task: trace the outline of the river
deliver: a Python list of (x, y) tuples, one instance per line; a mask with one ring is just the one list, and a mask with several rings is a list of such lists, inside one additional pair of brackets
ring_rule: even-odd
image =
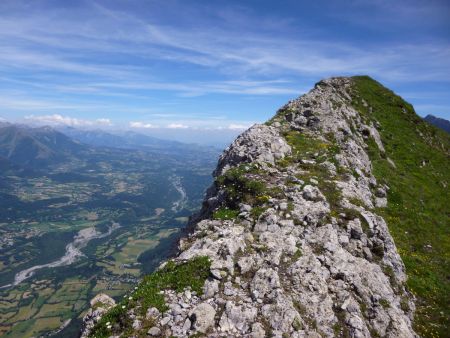
[(85, 256), (80, 250), (85, 247), (90, 240), (98, 238), (102, 238), (110, 235), (112, 232), (120, 227), (120, 223), (113, 223), (108, 229), (108, 231), (104, 233), (99, 232), (93, 227), (87, 228), (80, 230), (71, 243), (67, 244), (65, 254), (57, 260), (46, 264), (37, 265), (21, 271), (16, 274), (13, 283), (5, 285), (0, 288), (4, 288), (17, 285), (29, 278), (38, 270), (45, 268), (51, 268), (73, 264), (79, 257)]
[(170, 178), (171, 182), (176, 190), (180, 193), (180, 198), (172, 204), (172, 211), (175, 212), (181, 211), (183, 209), (187, 202), (187, 195), (185, 190), (181, 182), (181, 178), (175, 175)]

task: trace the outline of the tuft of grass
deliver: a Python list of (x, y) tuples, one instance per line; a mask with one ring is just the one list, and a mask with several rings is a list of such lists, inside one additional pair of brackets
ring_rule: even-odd
[(292, 257), (291, 261), (293, 262), (297, 261), (301, 256), (302, 258), (303, 253), (301, 249), (302, 248), (297, 248), (297, 249), (293, 256)]
[(259, 218), (262, 213), (268, 209), (267, 207), (257, 206), (253, 208), (252, 209), (250, 212), (251, 217), (256, 220)]
[(390, 303), (387, 299), (382, 298), (384, 299), (380, 299), (379, 304), (380, 302), (380, 305), (384, 308), (388, 308), (392, 305)]
[[(377, 211), (387, 222), (400, 254), (405, 264), (408, 277), (407, 285), (417, 298), (417, 307), (414, 322), (414, 328), (418, 334), (424, 337), (446, 336), (450, 330), (450, 277), (449, 273), (450, 259), (450, 195), (448, 185), (450, 181), (450, 163), (449, 158), (450, 136), (425, 122), (415, 112), (412, 106), (374, 80), (366, 76), (353, 77), (353, 106), (368, 120), (377, 121), (380, 126), (379, 130), (386, 153), (382, 154), (372, 139), (368, 139), (369, 153), (373, 166), (373, 172), (379, 182), (387, 184), (390, 188), (388, 192), (388, 207)], [(396, 168), (392, 167), (388, 162), (388, 157), (394, 161)], [(362, 104), (362, 98), (368, 103), (367, 107)]]
[(325, 151), (329, 148), (333, 147), (333, 143), (327, 143), (323, 141), (305, 134), (299, 132), (297, 131), (291, 130), (284, 133), (284, 136), (287, 142), (292, 148), (293, 156), (300, 155), (304, 156), (308, 153), (312, 154), (318, 152)]
[[(207, 256), (201, 257), (196, 257), (184, 263), (178, 264), (173, 261), (169, 261), (162, 269), (144, 277), (143, 281), (139, 284), (136, 290), (127, 298), (108, 311), (94, 327), (90, 334), (91, 338), (105, 338), (121, 332), (126, 332), (131, 330), (131, 320), (127, 314), (127, 311), (132, 308), (139, 308), (144, 315), (150, 307), (156, 307), (161, 313), (168, 309), (161, 291), (167, 289), (171, 289), (180, 292), (189, 287), (193, 291), (200, 295), (205, 281), (209, 275), (211, 262)], [(108, 321), (112, 325), (110, 330), (107, 325)]]
[(235, 210), (226, 208), (227, 207), (224, 207), (220, 208), (213, 213), (213, 218), (219, 220), (231, 220), (236, 219), (239, 214), (239, 210)]
[(261, 204), (268, 199), (268, 190), (265, 184), (260, 180), (255, 179), (251, 177), (258, 177), (262, 174), (261, 171), (247, 164), (243, 164), (237, 167), (229, 169), (224, 175), (219, 176), (216, 180), (216, 185), (220, 188), (224, 189), (226, 193), (226, 205), (231, 209), (237, 209), (239, 204), (240, 203), (257, 204)]

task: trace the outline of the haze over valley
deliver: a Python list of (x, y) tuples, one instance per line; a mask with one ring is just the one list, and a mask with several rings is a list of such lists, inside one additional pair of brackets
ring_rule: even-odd
[(219, 152), (217, 149), (151, 138), (137, 134), (126, 137), (99, 132), (95, 134), (72, 130), (73, 139), (49, 127), (34, 128), (3, 123), (0, 127), (0, 152), (1, 164), (0, 181), (0, 302), (2, 306), (0, 314), (0, 330), (5, 337), (23, 337), (56, 330), (63, 324), (67, 324), (66, 332), (76, 335), (80, 328), (79, 314), (88, 307), (90, 298), (101, 291), (117, 298), (135, 285), (143, 273), (152, 271), (166, 255), (172, 252), (189, 216), (200, 206), (204, 191), (211, 181), (211, 173)]

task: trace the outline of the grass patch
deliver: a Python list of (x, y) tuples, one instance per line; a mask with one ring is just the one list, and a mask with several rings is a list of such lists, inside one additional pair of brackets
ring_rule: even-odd
[(262, 213), (268, 209), (267, 207), (257, 206), (255, 206), (250, 212), (251, 217), (256, 220), (259, 218)]
[(291, 261), (293, 262), (297, 261), (301, 256), (302, 258), (303, 253), (301, 249), (299, 248), (298, 247), (296, 251), (293, 255)]
[(382, 300), (381, 298), (379, 302), (382, 307), (385, 308), (385, 309), (390, 307), (391, 306), (389, 301), (388, 300), (383, 298)]
[(231, 209), (237, 209), (240, 203), (254, 204), (258, 205), (264, 203), (269, 198), (268, 194), (268, 190), (266, 186), (262, 181), (258, 179), (263, 172), (247, 164), (243, 164), (237, 167), (229, 169), (224, 175), (219, 176), (216, 180), (216, 185), (220, 188), (225, 190), (226, 194), (226, 205)]
[[(449, 160), (450, 136), (425, 122), (417, 115), (411, 105), (377, 82), (366, 76), (352, 78), (354, 82), (353, 106), (369, 120), (376, 121), (380, 124), (379, 132), (386, 152), (382, 154), (372, 139), (368, 139), (369, 153), (373, 166), (373, 173), (379, 182), (387, 184), (390, 188), (388, 192), (388, 207), (377, 211), (387, 222), (406, 267), (409, 288), (417, 297), (417, 308), (413, 327), (419, 335), (426, 337), (446, 336), (450, 330), (450, 285), (449, 281), (450, 251), (450, 198), (448, 185), (450, 181), (450, 164)], [(396, 168), (392, 167), (387, 161), (387, 157), (394, 161)], [(368, 108), (362, 104), (362, 98), (368, 103)]]
[(308, 153), (312, 154), (318, 152), (325, 151), (329, 148), (333, 147), (333, 144), (314, 138), (306, 134), (291, 130), (292, 131), (285, 132), (284, 136), (288, 144), (291, 146), (294, 158), (297, 155), (301, 155), (303, 156)]
[(213, 214), (213, 218), (219, 220), (231, 220), (236, 219), (239, 214), (239, 210), (235, 210), (226, 208), (227, 207), (222, 207), (214, 212)]

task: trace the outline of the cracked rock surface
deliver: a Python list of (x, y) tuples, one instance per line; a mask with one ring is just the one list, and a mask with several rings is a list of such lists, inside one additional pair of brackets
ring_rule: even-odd
[[(367, 153), (367, 141), (370, 137), (383, 152), (383, 145), (375, 125), (366, 123), (364, 119), (351, 105), (351, 78), (332, 78), (320, 82), (308, 93), (282, 107), (267, 125), (255, 125), (238, 137), (224, 152), (214, 173), (216, 180), (208, 192), (200, 213), (192, 218), (190, 235), (180, 241), (180, 251), (175, 261), (185, 261), (198, 256), (208, 256), (211, 260), (211, 271), (201, 294), (164, 290), (164, 297), (169, 310), (163, 313), (149, 311), (154, 324), (147, 335), (186, 337), (193, 335), (212, 337), (330, 337), (340, 336), (359, 337), (415, 337), (411, 322), (414, 309), (413, 297), (405, 288), (406, 277), (404, 267), (384, 219), (375, 213), (374, 207), (385, 207), (387, 186), (379, 185), (372, 173), (372, 166)], [(223, 210), (233, 210), (230, 218)]]

